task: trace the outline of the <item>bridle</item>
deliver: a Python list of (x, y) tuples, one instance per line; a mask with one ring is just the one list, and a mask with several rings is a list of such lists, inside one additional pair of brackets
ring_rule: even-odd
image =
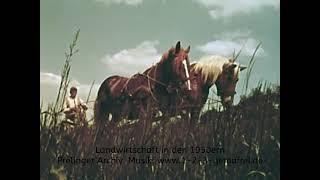
[(216, 84), (217, 86), (217, 95), (221, 97), (226, 96), (224, 97), (230, 96), (234, 96), (236, 93), (235, 89), (233, 92), (227, 93), (223, 91), (222, 90), (222, 89), (226, 89), (225, 87), (226, 85), (224, 83), (220, 85)]
[[(170, 93), (170, 92), (175, 91), (178, 93), (182, 88), (183, 84), (188, 80), (190, 80), (190, 75), (189, 78), (185, 78), (181, 80), (177, 80), (173, 82), (171, 82), (167, 84), (163, 82), (156, 79), (156, 75), (157, 69), (159, 63), (156, 63), (158, 64), (152, 66), (155, 67), (155, 68), (153, 76), (155, 78), (153, 78), (149, 75), (151, 71), (150, 69), (147, 74), (143, 74), (139, 73), (137, 74), (146, 77), (148, 80), (148, 87), (151, 95), (156, 102), (160, 102), (159, 101), (155, 96), (153, 92), (154, 90), (152, 89), (154, 89), (151, 85), (151, 81), (162, 86), (166, 89), (166, 91)], [(178, 84), (178, 86), (174, 86), (174, 84)]]

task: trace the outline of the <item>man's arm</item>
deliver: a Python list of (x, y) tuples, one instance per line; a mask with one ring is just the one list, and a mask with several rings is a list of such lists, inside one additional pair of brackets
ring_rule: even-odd
[(63, 112), (65, 113), (69, 113), (71, 110), (68, 106), (68, 101), (67, 103), (68, 99), (66, 98), (65, 97), (64, 106)]
[(89, 109), (88, 108), (85, 102), (79, 97), (79, 100), (81, 107), (85, 110)]

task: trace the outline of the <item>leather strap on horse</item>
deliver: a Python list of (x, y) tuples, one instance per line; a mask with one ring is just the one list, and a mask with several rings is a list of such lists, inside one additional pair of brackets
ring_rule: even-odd
[[(155, 82), (165, 87), (166, 87), (168, 86), (164, 83), (153, 78), (148, 75), (143, 74), (139, 73), (137, 74), (140, 75), (144, 76), (148, 78), (148, 81), (150, 79)], [(148, 73), (149, 75), (149, 72)]]
[(127, 92), (127, 86), (130, 81), (135, 75), (134, 75), (130, 77), (126, 82), (124, 86), (121, 91), (122, 94), (124, 91)]
[[(150, 80), (151, 80), (167, 88), (167, 91), (169, 91), (168, 87), (169, 89), (169, 87), (172, 89), (177, 90), (180, 88), (172, 87), (171, 88), (170, 84), (168, 85), (158, 80), (156, 80), (156, 79), (149, 76), (150, 70), (147, 75), (139, 73), (137, 74), (143, 76), (147, 78), (148, 78), (148, 82), (149, 88), (151, 93), (155, 100), (154, 94), (153, 96), (152, 89), (150, 84)], [(154, 76), (154, 77), (157, 75), (155, 75), (157, 68), (158, 63), (155, 67)], [(190, 78), (190, 77), (189, 78), (185, 78), (185, 79), (181, 81), (184, 82), (192, 78)]]
[[(149, 72), (148, 70), (147, 79), (148, 77), (148, 82), (149, 90), (151, 94), (151, 95), (156, 102), (159, 103), (159, 102), (155, 96), (154, 95), (152, 91), (150, 80), (150, 78), (149, 74), (151, 70)], [(158, 64), (156, 64), (154, 72), (154, 77), (156, 77), (156, 73), (157, 67)], [(162, 85), (166, 86), (165, 85), (165, 84), (161, 82), (160, 81), (158, 82), (162, 83)], [(157, 82), (156, 78), (155, 80), (154, 78), (155, 82)]]
[[(167, 88), (170, 86), (166, 84), (149, 76), (149, 74), (151, 70), (149, 71), (148, 71), (147, 75), (142, 73), (141, 75), (141, 73), (137, 73), (136, 75), (140, 75), (146, 77), (148, 80), (149, 92), (150, 90), (151, 95), (155, 101), (159, 102), (154, 95), (152, 91), (150, 80), (154, 81), (154, 82), (159, 84)], [(156, 77), (156, 74), (157, 68), (158, 62), (155, 66), (154, 77)], [(133, 76), (131, 78), (130, 76), (130, 80), (129, 78), (126, 83), (124, 88), (126, 88), (129, 81), (130, 81)], [(183, 80), (182, 81), (184, 82), (190, 79), (190, 78), (190, 77)], [(170, 88), (178, 90), (178, 88), (172, 87), (170, 87)]]

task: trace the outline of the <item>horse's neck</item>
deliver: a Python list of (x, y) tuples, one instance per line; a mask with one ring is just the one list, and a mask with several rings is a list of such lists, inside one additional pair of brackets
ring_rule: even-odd
[[(155, 65), (150, 71), (151, 76), (156, 80), (166, 85), (168, 85), (170, 82), (170, 76), (167, 71), (168, 71), (168, 67), (166, 67), (166, 63), (159, 63)], [(158, 85), (160, 85), (159, 83)]]
[(216, 83), (209, 83), (205, 81), (201, 72), (196, 72), (195, 69), (195, 64), (192, 64), (191, 67), (190, 72), (192, 80), (191, 83), (194, 88), (193, 88), (192, 92), (195, 100), (194, 102), (200, 103), (200, 106), (203, 107), (203, 106), (206, 102), (208, 97), (210, 88)]
[(208, 82), (204, 81), (203, 74), (202, 76), (201, 72), (196, 72), (195, 69), (195, 64), (192, 64), (191, 66), (190, 73), (191, 79), (194, 79), (194, 82), (191, 83), (197, 83), (197, 85), (201, 87), (203, 89), (210, 89), (215, 83), (212, 84)]

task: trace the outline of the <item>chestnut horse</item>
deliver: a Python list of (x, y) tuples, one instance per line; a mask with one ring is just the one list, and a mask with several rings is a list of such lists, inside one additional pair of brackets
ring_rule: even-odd
[(230, 107), (233, 103), (234, 96), (236, 93), (235, 89), (238, 81), (240, 72), (247, 68), (246, 67), (235, 62), (236, 58), (227, 58), (222, 56), (216, 55), (212, 55), (201, 58), (197, 63), (191, 63), (190, 75), (191, 85), (192, 91), (185, 95), (179, 99), (180, 103), (180, 107), (188, 112), (191, 116), (191, 120), (198, 120), (201, 110), (205, 104), (207, 100), (210, 88), (214, 85), (216, 85), (217, 91), (217, 95), (220, 96), (222, 105), (226, 108)]
[(106, 79), (101, 85), (99, 89), (94, 108), (94, 117), (96, 126), (101, 126), (108, 118), (110, 113), (112, 116), (112, 121), (117, 122), (120, 118), (135, 119), (137, 118), (142, 119), (146, 119), (147, 112), (149, 108), (155, 107), (158, 109), (166, 107), (173, 107), (172, 103), (176, 92), (180, 90), (186, 91), (186, 90), (190, 91), (191, 86), (189, 77), (190, 69), (188, 54), (190, 50), (190, 45), (186, 50), (181, 47), (180, 42), (177, 42), (175, 48), (170, 48), (167, 52), (163, 54), (161, 60), (155, 65), (151, 67), (141, 74), (140, 73), (136, 74), (129, 78), (120, 76), (112, 76)]

